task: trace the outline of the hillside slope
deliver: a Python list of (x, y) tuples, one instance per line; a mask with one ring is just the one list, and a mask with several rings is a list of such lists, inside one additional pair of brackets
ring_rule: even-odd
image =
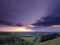
[(42, 43), (34, 44), (37, 45), (60, 45), (60, 38), (58, 38), (48, 41)]

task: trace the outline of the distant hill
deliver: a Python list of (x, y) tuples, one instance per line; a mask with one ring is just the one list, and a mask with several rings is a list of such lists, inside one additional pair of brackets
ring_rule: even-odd
[(34, 35), (38, 35), (36, 34), (40, 35), (38, 34), (42, 35), (46, 35), (56, 33), (54, 32), (11, 32), (14, 34), (22, 34), (31, 35), (29, 34)]

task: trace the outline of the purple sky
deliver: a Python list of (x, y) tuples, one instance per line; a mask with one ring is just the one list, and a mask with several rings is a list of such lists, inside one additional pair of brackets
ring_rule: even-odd
[(35, 22), (39, 19), (41, 20), (41, 18), (46, 17), (48, 14), (53, 13), (53, 12), (58, 5), (60, 5), (60, 0), (0, 0), (0, 20), (6, 21), (14, 23), (18, 23), (27, 24), (31, 24)]

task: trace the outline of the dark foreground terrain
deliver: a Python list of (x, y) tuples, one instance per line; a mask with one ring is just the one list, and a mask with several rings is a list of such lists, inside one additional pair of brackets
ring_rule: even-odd
[(59, 41), (60, 43), (60, 33), (48, 33), (50, 34), (43, 33), (45, 34), (39, 33), (17, 33), (19, 34), (15, 33), (4, 32), (0, 32), (0, 45), (60, 45)]

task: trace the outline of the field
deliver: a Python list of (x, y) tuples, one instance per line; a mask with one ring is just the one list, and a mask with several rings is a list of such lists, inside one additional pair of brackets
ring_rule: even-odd
[[(39, 34), (35, 35), (34, 34), (30, 35), (22, 34), (18, 34), (6, 33), (0, 33), (0, 45), (60, 45), (60, 36), (58, 36), (55, 34), (48, 35), (46, 36), (48, 37), (44, 38), (46, 40), (43, 42), (41, 42), (41, 38), (43, 40), (43, 38), (40, 37), (43, 35), (38, 35)], [(55, 39), (54, 35), (57, 37)], [(50, 40), (48, 39), (46, 39), (46, 38), (50, 38)], [(43, 36), (43, 37), (44, 37), (44, 36)]]
[(34, 35), (33, 37), (22, 37), (23, 39), (29, 42), (33, 43), (34, 38), (35, 39)]

